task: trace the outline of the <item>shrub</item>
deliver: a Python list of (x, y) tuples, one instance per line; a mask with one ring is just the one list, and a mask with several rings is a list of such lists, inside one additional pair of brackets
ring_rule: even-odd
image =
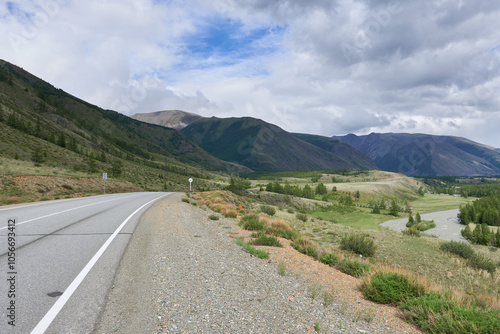
[(215, 215), (210, 215), (208, 218), (211, 220), (219, 220), (219, 216)]
[(481, 254), (476, 254), (470, 259), (469, 260), (469, 265), (472, 267), (476, 269), (480, 269), (485, 270), (492, 274), (496, 271), (496, 269), (497, 265), (492, 261), (483, 255)]
[(411, 280), (406, 275), (390, 272), (388, 273), (377, 273), (365, 281), (362, 287), (362, 291), (367, 299), (383, 304), (398, 304), (406, 300), (410, 297), (417, 297), (425, 294), (425, 287)]
[(420, 237), (420, 231), (414, 226), (410, 227), (409, 227), (401, 231), (402, 233), (403, 234), (409, 236)]
[(257, 215), (247, 215), (242, 217), (242, 220), (243, 228), (247, 230), (251, 230), (256, 231), (263, 230), (265, 225), (264, 222), (259, 221), (259, 219)]
[(340, 244), (340, 248), (344, 250), (351, 251), (355, 252), (356, 254), (360, 254), (367, 257), (374, 256), (376, 248), (375, 243), (372, 237), (367, 234), (361, 233), (351, 233), (349, 234), (345, 234), (342, 238)]
[(333, 267), (334, 266), (339, 262), (339, 259), (335, 254), (331, 253), (322, 253), (320, 256), (320, 261), (323, 263)]
[(307, 214), (303, 213), (297, 213), (296, 216), (297, 219), (301, 221), (306, 222), (308, 219)]
[(470, 259), (474, 257), (475, 256), (475, 252), (473, 248), (467, 243), (463, 242), (451, 241), (447, 242), (445, 242), (440, 244), (440, 249), (447, 252), (458, 255), (465, 259)]
[(271, 226), (267, 226), (266, 228), (266, 232), (273, 235), (277, 237), (281, 237), (290, 240), (294, 239), (298, 234), (298, 232), (294, 230), (292, 230), (289, 226), (278, 223), (272, 223)]
[(353, 261), (346, 259), (344, 259), (340, 264), (340, 269), (343, 273), (356, 277), (361, 277), (364, 273), (369, 271), (369, 265), (361, 263), (357, 261)]
[(236, 218), (237, 216), (237, 212), (234, 210), (229, 210), (225, 212), (224, 213), (224, 217), (229, 218)]
[(270, 236), (266, 235), (263, 231), (261, 231), (257, 233), (253, 233), (252, 236), (256, 239), (251, 242), (254, 245), (259, 245), (277, 247), (282, 247), (282, 246), (278, 239), (274, 236)]
[(182, 198), (181, 201), (186, 203), (190, 203), (190, 200), (187, 198)]
[(293, 240), (291, 244), (292, 247), (301, 253), (316, 258), (318, 257), (318, 253), (316, 244), (312, 242), (309, 238), (299, 234)]
[(421, 222), (416, 224), (415, 227), (420, 231), (425, 231), (436, 227), (434, 220), (430, 221), (421, 221)]
[(260, 207), (260, 211), (270, 216), (274, 216), (276, 212), (275, 208), (271, 206), (267, 205), (261, 205)]
[(399, 307), (404, 310), (405, 318), (422, 328), (425, 332), (432, 333), (455, 333), (459, 334), (480, 333), (497, 333), (500, 326), (500, 312), (496, 309), (486, 310), (475, 305), (467, 307), (461, 306), (449, 300), (438, 294), (437, 293), (410, 298)]

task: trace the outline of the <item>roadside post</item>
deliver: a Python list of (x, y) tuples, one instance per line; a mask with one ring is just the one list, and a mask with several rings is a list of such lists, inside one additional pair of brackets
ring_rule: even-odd
[(104, 183), (104, 193), (105, 195), (106, 188), (105, 184), (107, 179), (107, 173), (103, 173), (103, 176), (102, 176)]
[(193, 180), (192, 178), (188, 178), (190, 179), (188, 180), (190, 185), (189, 191), (191, 194), (191, 191), (192, 187), (191, 187)]

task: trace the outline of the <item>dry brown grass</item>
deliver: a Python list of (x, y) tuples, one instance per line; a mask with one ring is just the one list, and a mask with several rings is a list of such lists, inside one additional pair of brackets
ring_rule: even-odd
[(193, 194), (192, 197), (197, 200), (198, 206), (207, 206), (212, 210), (216, 212), (221, 213), (224, 217), (229, 218), (237, 218), (239, 213), (244, 214), (239, 209), (241, 208), (236, 204), (238, 200), (234, 197), (232, 193), (221, 191), (212, 191), (208, 192)]
[(259, 216), (259, 221), (264, 222), (265, 226), (268, 227), (281, 229), (287, 231), (291, 231), (292, 229), (288, 223), (284, 220), (280, 218), (271, 218), (263, 216)]
[(23, 202), (23, 199), (21, 197), (15, 196), (9, 196), (11, 197), (7, 197), (5, 201), (7, 205), (8, 204), (18, 204)]

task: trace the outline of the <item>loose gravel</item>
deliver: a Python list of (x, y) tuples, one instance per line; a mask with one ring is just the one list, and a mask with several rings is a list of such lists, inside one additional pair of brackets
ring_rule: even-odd
[[(361, 281), (320, 263), (293, 250), (285, 239), (283, 248), (259, 247), (270, 251), (270, 259), (264, 260), (254, 257), (235, 244), (230, 236), (244, 235), (247, 231), (241, 231), (235, 221), (226, 219), (212, 220), (207, 217), (214, 212), (202, 210), (181, 201), (182, 194), (173, 194), (158, 202), (144, 214), (134, 234), (122, 261), (95, 333), (314, 333), (318, 328), (320, 333), (421, 333), (416, 328), (402, 321), (393, 307), (375, 304), (363, 299), (358, 287)], [(284, 263), (286, 275), (280, 275), (277, 263)]]
[[(457, 217), (459, 210), (454, 208), (453, 210), (449, 210), (424, 214), (421, 215), (422, 220), (434, 221), (436, 223), (436, 227), (423, 232), (425, 234), (436, 237), (440, 239), (467, 242), (467, 241), (461, 234), (461, 230), (465, 228), (465, 225), (460, 224)], [(406, 228), (406, 223), (408, 222), (408, 218), (401, 218), (383, 222), (380, 226), (389, 228), (396, 231), (400, 232)]]

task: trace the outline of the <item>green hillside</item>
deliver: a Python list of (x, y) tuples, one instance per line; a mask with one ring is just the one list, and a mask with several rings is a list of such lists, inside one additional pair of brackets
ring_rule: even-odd
[(349, 160), (358, 166), (364, 169), (377, 169), (376, 165), (367, 155), (362, 152), (357, 150), (345, 143), (337, 139), (316, 135), (293, 133), (294, 136), (302, 140), (318, 147), (328, 152), (344, 157), (348, 157)]
[[(222, 161), (212, 156), (176, 130), (141, 122), (116, 112), (102, 109), (72, 96), (10, 63), (0, 61), (0, 155), (2, 159), (2, 175), (18, 173), (14, 166), (16, 161), (26, 161), (32, 163), (34, 168), (45, 169), (56, 168), (89, 175), (99, 175), (103, 172), (108, 172), (110, 177), (131, 181), (145, 189), (159, 190), (164, 189), (177, 189), (184, 185), (188, 175), (203, 180), (198, 182), (200, 187), (211, 188), (211, 172), (245, 172), (249, 169)], [(41, 174), (34, 169), (33, 174)]]
[(237, 163), (257, 171), (317, 170), (322, 169), (360, 169), (375, 168), (373, 162), (366, 156), (347, 145), (342, 144), (342, 152), (329, 151), (300, 139), (278, 127), (258, 119), (248, 117), (238, 118), (212, 118), (199, 119), (180, 131), (208, 152), (223, 160)]

